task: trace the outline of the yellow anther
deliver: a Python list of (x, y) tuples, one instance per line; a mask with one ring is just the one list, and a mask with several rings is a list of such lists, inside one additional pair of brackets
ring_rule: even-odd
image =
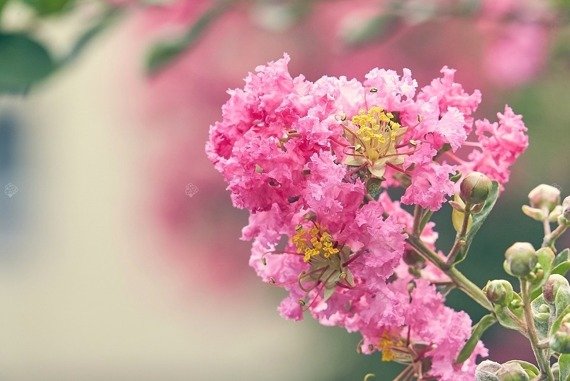
[(334, 245), (332, 237), (328, 232), (324, 231), (318, 225), (308, 230), (302, 227), (298, 228), (295, 234), (292, 238), (292, 241), (299, 253), (303, 254), (305, 262), (308, 262), (314, 257), (320, 256), (326, 258), (339, 253), (339, 250)]
[(404, 347), (405, 343), (400, 337), (393, 336), (386, 333), (384, 333), (379, 342), (378, 347), (382, 354), (382, 361), (393, 361), (397, 357), (399, 357), (395, 349)]

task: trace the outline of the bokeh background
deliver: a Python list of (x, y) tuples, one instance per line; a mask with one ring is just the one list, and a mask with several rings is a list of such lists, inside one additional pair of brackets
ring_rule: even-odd
[[(238, 3), (212, 22), (186, 52), (150, 77), (144, 63), (151, 44), (187, 30), (213, 5), (208, 1), (183, 0), (162, 6), (112, 2), (125, 12), (70, 63), (24, 92), (0, 93), (0, 266), (0, 378), (7, 380), (344, 380), (361, 380), (366, 373), (376, 373), (378, 380), (390, 380), (399, 369), (381, 362), (378, 355), (366, 356), (355, 353), (359, 338), (340, 329), (321, 327), (308, 319), (298, 324), (281, 319), (275, 309), (283, 292), (260, 282), (247, 266), (249, 244), (238, 239), (247, 213), (233, 209), (222, 180), (203, 154), (209, 125), (218, 119), (228, 88), (241, 87), (248, 71), (287, 52), (292, 56), (291, 71), (314, 80), (323, 75), (343, 75), (360, 78), (374, 66), (396, 69), (410, 67), (421, 85), (438, 76), (442, 65), (458, 68), (457, 78), (470, 91), (479, 87), (484, 93), (478, 116), (493, 119), (506, 102), (526, 118), (531, 146), (514, 168), (511, 181), (473, 247), (471, 256), (461, 267), (479, 286), (489, 279), (506, 277), (502, 269), (503, 251), (515, 241), (526, 240), (538, 245), (542, 237), (541, 226), (524, 217), (520, 210), (529, 190), (539, 183), (554, 185), (569, 196), (570, 66), (570, 35), (564, 14), (546, 1), (496, 1), (495, 8), (460, 16), (441, 11), (453, 1), (420, 2), (404, 0), (406, 18), (389, 7), (389, 1), (321, 1), (307, 6), (308, 1), (259, 1)], [(66, 51), (82, 27), (99, 8), (88, 5), (44, 21), (33, 32), (56, 54)], [(490, 330), (484, 338), (495, 361), (533, 357), (524, 339), (501, 330)], [(24, 3), (0, 6), (1, 32), (28, 28), (35, 15)], [(437, 216), (442, 250), (450, 247), (454, 236), (447, 207)], [(451, 293), (448, 304), (467, 310), (476, 321), (484, 312), (458, 292)], [(0, 41), (0, 70), (7, 58)]]

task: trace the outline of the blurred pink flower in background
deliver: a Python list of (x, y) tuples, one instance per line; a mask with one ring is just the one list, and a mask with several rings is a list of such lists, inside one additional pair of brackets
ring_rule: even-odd
[(490, 80), (501, 86), (515, 86), (520, 85), (535, 77), (545, 65), (548, 55), (548, 49), (555, 22), (554, 11), (550, 6), (550, 2), (538, 0), (487, 0), (483, 2), (481, 14), (478, 23), (479, 29), (486, 42), (484, 50), (484, 68)]

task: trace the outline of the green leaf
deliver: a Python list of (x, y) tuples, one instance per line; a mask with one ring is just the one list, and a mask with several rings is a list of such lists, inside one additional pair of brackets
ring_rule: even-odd
[(556, 332), (558, 331), (562, 322), (562, 321), (566, 314), (570, 313), (570, 306), (563, 310), (562, 309), (559, 314), (557, 310), (557, 316), (553, 323), (551, 327), (550, 326), (549, 336), (551, 336)]
[(566, 286), (561, 286), (556, 293), (554, 302), (557, 316), (570, 305), (570, 287)]
[(570, 271), (570, 249), (567, 248), (561, 252), (556, 256), (553, 264), (553, 268), (551, 272), (553, 274), (557, 274), (565, 276), (568, 271)]
[(111, 8), (105, 12), (97, 22), (83, 33), (76, 41), (72, 48), (67, 55), (60, 60), (59, 67), (67, 65), (77, 59), (89, 44), (101, 33), (114, 23), (122, 12), (119, 8)]
[(456, 263), (461, 262), (466, 256), (469, 250), (471, 244), (475, 236), (481, 227), (493, 208), (498, 198), (499, 194), (499, 187), (498, 183), (494, 181), (492, 184), (491, 189), (487, 198), (480, 212), (473, 214), (473, 220), (470, 229), (469, 229), (465, 239), (465, 245), (461, 249), (458, 255)]
[(75, 0), (21, 0), (25, 3), (34, 9), (37, 14), (41, 16), (55, 15), (66, 11), (72, 7)]
[(568, 248), (566, 248), (566, 249), (557, 254), (553, 263), (553, 267), (555, 267), (566, 262), (570, 261), (570, 249)]
[(542, 270), (542, 276), (534, 281), (532, 283), (531, 296), (531, 300), (533, 300), (540, 295), (542, 291), (542, 287), (548, 278), (552, 271), (554, 257), (554, 252), (549, 248), (540, 248), (536, 253), (538, 258), (538, 262)]
[(21, 93), (26, 91), (33, 85), (44, 79), (53, 72), (55, 65), (51, 55), (45, 47), (25, 34), (18, 33), (8, 34), (0, 33), (0, 93), (11, 92)]
[(155, 74), (170, 64), (176, 59), (195, 45), (207, 29), (217, 18), (224, 14), (227, 9), (235, 0), (220, 0), (209, 9), (193, 24), (189, 28), (184, 35), (173, 39), (159, 42), (150, 48), (146, 60), (146, 70), (149, 75)]
[(561, 354), (558, 361), (559, 367), (560, 376), (559, 379), (561, 381), (570, 381), (570, 354)]
[(519, 331), (520, 330), (520, 326), (516, 320), (523, 321), (524, 317), (523, 318), (524, 312), (522, 305), (523, 305), (521, 296), (519, 294), (513, 293), (513, 300), (510, 302), (508, 307), (499, 305), (498, 304), (494, 305), (495, 316), (497, 317), (499, 323), (503, 326), (507, 328)]
[[(545, 339), (548, 335), (549, 328), (550, 310), (551, 306), (548, 305), (544, 298), (542, 294), (541, 294), (531, 302), (531, 307), (534, 321), (536, 329), (540, 339)], [(548, 307), (548, 312), (541, 312), (540, 309), (542, 305)]]
[(557, 266), (553, 268), (551, 274), (558, 274), (563, 276), (567, 275), (566, 274), (570, 269), (570, 261), (567, 261), (557, 265)]
[(456, 360), (456, 363), (462, 363), (468, 359), (471, 355), (482, 335), (486, 330), (497, 322), (496, 318), (491, 313), (482, 317), (480, 321), (473, 327), (471, 336), (466, 343), (460, 352)]

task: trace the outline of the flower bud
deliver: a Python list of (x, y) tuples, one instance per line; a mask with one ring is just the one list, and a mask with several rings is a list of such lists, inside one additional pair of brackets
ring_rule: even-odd
[(562, 204), (562, 208), (561, 215), (558, 219), (564, 219), (558, 223), (562, 222), (566, 225), (570, 225), (570, 195), (563, 200)]
[(425, 267), (425, 259), (421, 256), (415, 251), (410, 249), (406, 249), (404, 252), (403, 256), (403, 260), (407, 265), (412, 266), (417, 266), (422, 268)]
[(570, 353), (570, 313), (564, 316), (558, 329), (550, 338), (550, 347), (555, 351), (561, 353)]
[(523, 213), (529, 217), (537, 221), (542, 221), (546, 218), (545, 214), (541, 209), (537, 208), (533, 208), (527, 205), (523, 205), (522, 208)]
[(505, 253), (505, 258), (504, 267), (505, 271), (511, 275), (518, 277), (526, 277), (536, 267), (538, 260), (535, 249), (530, 243), (524, 242), (517, 242), (507, 249)]
[(557, 362), (553, 364), (551, 368), (553, 374), (554, 380), (559, 380), (560, 378), (560, 370), (559, 363)]
[(511, 363), (506, 363), (502, 365), (500, 370), (496, 373), (499, 381), (529, 381), (529, 376), (525, 371), (520, 364), (513, 362), (509, 362)]
[(562, 205), (562, 213), (565, 218), (570, 220), (570, 196), (568, 196), (563, 200)]
[(490, 192), (492, 184), (491, 180), (485, 175), (479, 172), (472, 172), (464, 178), (460, 185), (460, 194), (462, 199), (467, 203), (474, 204), (478, 204), (484, 202), (488, 196)]
[(549, 212), (553, 210), (555, 206), (560, 203), (560, 190), (555, 187), (545, 184), (541, 184), (534, 188), (528, 195), (531, 206), (535, 208), (547, 208)]
[(492, 280), (487, 283), (483, 290), (486, 294), (487, 298), (493, 303), (503, 306), (507, 306), (513, 298), (513, 287), (508, 281), (504, 280)]
[(484, 361), (477, 365), (475, 377), (476, 381), (498, 381), (496, 374), (502, 366), (498, 363), (487, 360)]
[(566, 286), (567, 287), (569, 286), (569, 282), (564, 276), (557, 274), (551, 274), (548, 278), (543, 286), (543, 294), (544, 300), (550, 304), (554, 304), (556, 295), (560, 287)]

